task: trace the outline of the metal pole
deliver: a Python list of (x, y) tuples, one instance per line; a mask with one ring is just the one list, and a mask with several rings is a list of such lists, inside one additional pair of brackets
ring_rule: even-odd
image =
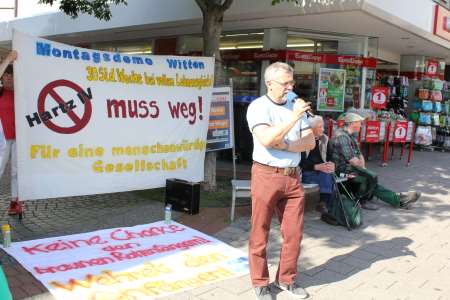
[(407, 166), (409, 166), (412, 158), (413, 144), (414, 146), (415, 134), (416, 124), (413, 125), (413, 126), (411, 138), (409, 148), (408, 157)]
[(236, 177), (236, 152), (235, 148), (234, 127), (234, 109), (233, 88), (233, 82), (232, 78), (229, 79), (230, 91), (230, 132), (230, 136), (232, 144), (232, 152), (233, 172), (233, 178), (235, 181)]
[[(365, 94), (366, 96), (366, 83), (367, 73), (368, 68), (363, 66), (362, 69), (361, 79), (360, 98), (360, 107), (356, 108), (359, 109), (361, 109), (365, 107), (365, 103), (366, 99)], [(368, 37), (364, 37), (363, 40), (363, 57), (367, 57), (368, 55)]]
[(389, 148), (389, 144), (390, 126), (390, 121), (386, 121), (385, 130), (385, 139), (383, 155), (383, 160), (382, 165), (383, 167), (387, 166), (388, 154)]

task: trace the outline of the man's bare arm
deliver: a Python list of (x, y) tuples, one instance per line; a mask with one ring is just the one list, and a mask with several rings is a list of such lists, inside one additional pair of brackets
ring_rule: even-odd
[(365, 165), (365, 159), (363, 155), (361, 153), (360, 158), (361, 162), (362, 160), (362, 168), (366, 168)]
[(286, 151), (295, 152), (302, 152), (314, 149), (316, 144), (315, 141), (315, 137), (311, 129), (305, 129), (307, 130), (302, 130), (300, 139), (297, 140), (289, 143), (287, 148)]
[(292, 119), (291, 121), (280, 124), (276, 126), (263, 125), (259, 125), (253, 129), (253, 133), (262, 145), (268, 148), (275, 148), (282, 144), (285, 136), (292, 128), (298, 121)]
[(297, 153), (306, 151), (311, 150), (315, 148), (315, 138), (313, 134), (311, 129), (306, 129), (308, 130), (303, 130), (300, 139), (288, 143), (285, 141), (272, 147), (273, 148), (286, 151), (293, 152)]

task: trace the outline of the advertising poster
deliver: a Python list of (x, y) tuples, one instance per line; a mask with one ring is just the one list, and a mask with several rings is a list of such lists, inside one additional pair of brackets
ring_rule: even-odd
[(397, 143), (406, 142), (407, 138), (408, 126), (408, 122), (406, 121), (396, 121), (394, 125), (393, 138), (393, 142)]
[(371, 108), (377, 110), (381, 109), (385, 109), (387, 106), (388, 92), (388, 88), (386, 87), (373, 87), (372, 89)]
[(426, 70), (425, 75), (433, 78), (437, 76), (439, 67), (439, 62), (435, 60), (427, 60), (426, 63)]
[(319, 75), (318, 92), (317, 111), (333, 111), (340, 112), (344, 111), (345, 82), (346, 78), (346, 71), (341, 69), (335, 69), (321, 68)]
[(366, 121), (366, 132), (365, 139), (366, 143), (376, 143), (380, 141), (380, 125), (381, 125), (380, 121), (374, 121), (368, 120), (370, 121)]
[(231, 87), (215, 87), (213, 90), (210, 108), (209, 123), (208, 129), (206, 151), (214, 151), (228, 149), (233, 147), (233, 100)]
[(18, 51), (18, 58), (14, 63), (15, 97), (18, 167), (19, 199), (24, 200), (107, 193), (163, 187), (167, 178), (177, 178), (195, 182), (202, 181), (211, 96), (214, 79), (214, 59), (209, 57), (139, 55), (101, 51), (76, 47), (14, 32), (13, 48)]

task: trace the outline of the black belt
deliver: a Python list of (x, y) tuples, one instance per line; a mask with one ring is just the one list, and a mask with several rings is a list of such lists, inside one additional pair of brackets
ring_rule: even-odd
[(286, 176), (299, 175), (301, 170), (300, 169), (297, 165), (297, 167), (276, 167), (260, 163), (256, 161), (253, 161), (253, 163), (260, 167), (262, 167), (269, 170), (274, 172), (275, 173), (280, 173)]

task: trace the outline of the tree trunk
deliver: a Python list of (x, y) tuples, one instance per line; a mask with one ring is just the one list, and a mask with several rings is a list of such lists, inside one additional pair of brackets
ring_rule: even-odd
[[(225, 79), (219, 47), (220, 43), (220, 38), (222, 30), (223, 18), (224, 11), (221, 6), (216, 5), (214, 6), (209, 6), (209, 11), (203, 14), (203, 36), (204, 40), (203, 51), (204, 56), (215, 56), (215, 73), (214, 86), (222, 85), (225, 83)], [(204, 174), (205, 177), (203, 186), (204, 190), (213, 191), (217, 190), (216, 175), (216, 160), (217, 156), (216, 152), (207, 152), (205, 157)]]

